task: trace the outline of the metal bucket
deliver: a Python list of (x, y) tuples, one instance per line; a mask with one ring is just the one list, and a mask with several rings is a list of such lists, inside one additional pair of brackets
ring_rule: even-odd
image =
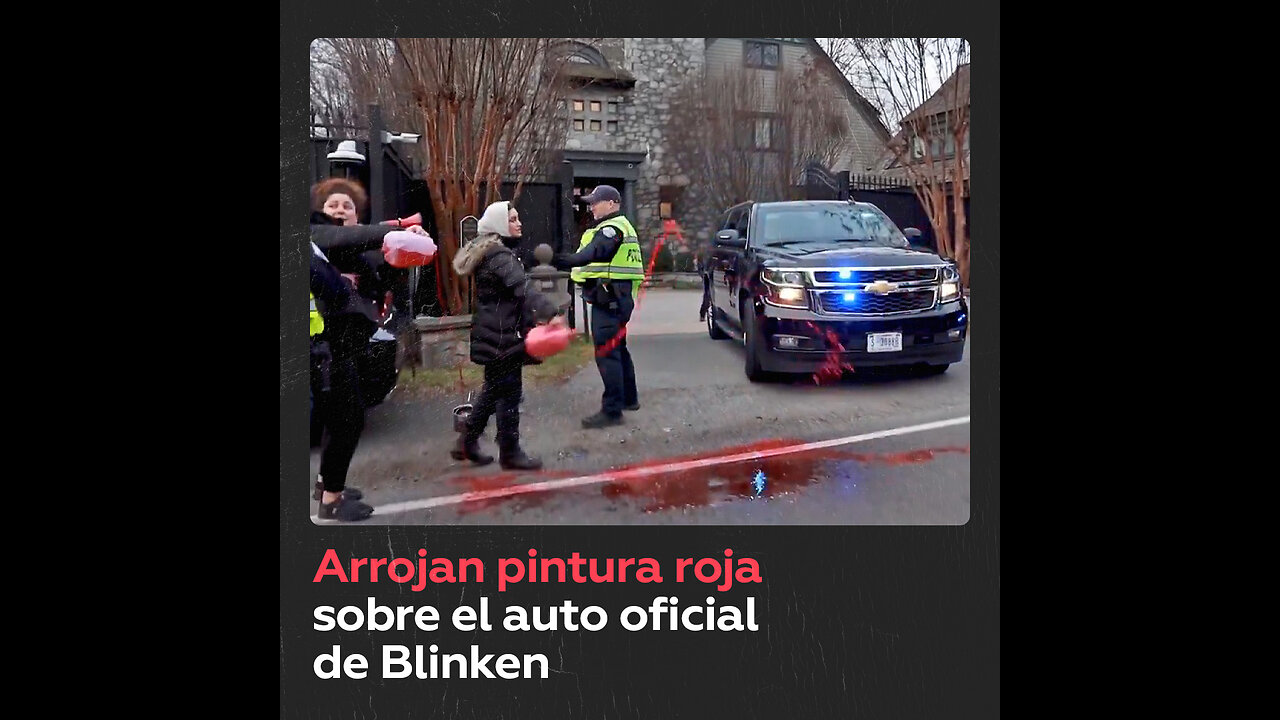
[(453, 425), (455, 432), (462, 433), (466, 431), (466, 422), (474, 408), (471, 403), (465, 403), (455, 407), (452, 412), (453, 416)]

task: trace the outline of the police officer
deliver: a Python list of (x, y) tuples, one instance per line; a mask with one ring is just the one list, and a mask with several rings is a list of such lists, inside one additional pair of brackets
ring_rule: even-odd
[[(316, 481), (315, 499), (320, 500), (319, 517), (347, 521), (363, 520), (373, 513), (373, 508), (360, 501), (362, 494), (359, 490), (345, 486), (346, 469), (355, 450), (363, 425), (363, 412), (353, 356), (347, 343), (349, 320), (337, 316), (338, 311), (348, 306), (353, 289), (314, 242), (311, 246), (310, 277), (310, 381), (312, 413), (323, 420), (330, 431), (322, 449), (321, 478)], [(330, 316), (330, 322), (325, 322), (325, 315)]]
[(616, 188), (600, 184), (583, 199), (589, 206), (596, 222), (594, 227), (584, 232), (578, 252), (555, 254), (552, 264), (560, 270), (574, 268), (571, 274), (574, 281), (583, 285), (584, 298), (592, 305), (590, 325), (596, 350), (596, 361), (604, 386), (601, 411), (582, 420), (583, 428), (598, 428), (622, 424), (622, 410), (638, 410), (639, 406), (634, 367), (626, 343), (624, 331), (634, 308), (634, 300), (644, 276), (640, 247), (635, 229), (621, 212), (621, 196)]

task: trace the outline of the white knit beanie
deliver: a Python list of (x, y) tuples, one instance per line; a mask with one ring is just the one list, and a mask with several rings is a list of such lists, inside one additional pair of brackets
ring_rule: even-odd
[(505, 201), (499, 201), (488, 206), (485, 210), (477, 225), (478, 235), (494, 234), (505, 238), (509, 232), (508, 216), (509, 212), (509, 203)]

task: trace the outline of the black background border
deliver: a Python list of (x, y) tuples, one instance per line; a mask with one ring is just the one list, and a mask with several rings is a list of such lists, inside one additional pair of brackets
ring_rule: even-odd
[[(973, 273), (985, 307), (999, 309), (1000, 151), (998, 3), (980, 9), (964, 3), (883, 1), (829, 6), (681, 6), (669, 12), (634, 5), (525, 3), (511, 7), (383, 1), (369, 9), (328, 1), (281, 4), (280, 497), (280, 705), (282, 717), (760, 717), (995, 717), (999, 715), (1000, 500), (999, 314), (985, 313), (970, 346), (973, 362), (971, 520), (963, 527), (561, 527), (511, 528), (315, 526), (295, 488), (306, 470), (306, 326), (293, 301), (303, 285), (307, 191), (306, 110), (307, 46), (315, 36), (515, 36), (548, 35), (655, 36), (676, 26), (685, 34), (701, 25), (706, 35), (755, 37), (770, 28), (834, 28), (822, 34), (965, 36), (988, 71), (974, 74), (973, 143), (982, 149), (983, 162), (973, 169), (973, 214), (983, 240), (973, 246)], [(720, 556), (726, 546), (761, 563), (764, 585), (714, 594), (720, 604), (756, 595), (762, 630), (753, 634), (627, 633), (616, 629), (616, 612), (627, 604), (646, 604), (656, 594), (677, 595), (685, 605), (708, 595), (701, 587), (625, 585), (522, 586), (499, 595), (492, 583), (410, 593), (395, 584), (350, 588), (309, 582), (326, 547), (342, 556), (413, 557), (421, 546), (434, 557), (480, 556), (493, 571), (498, 557), (524, 554), (532, 546), (543, 556), (653, 557), (670, 569), (676, 557)], [(483, 634), (322, 634), (311, 630), (311, 609), (318, 604), (359, 604), (370, 594), (387, 605), (473, 602), (483, 592), (496, 612), (504, 603), (555, 604), (566, 598), (611, 610), (611, 628), (599, 633)], [(374, 643), (439, 644), (442, 650), (464, 652), (472, 642), (487, 652), (546, 652), (556, 671), (545, 681), (464, 680), (316, 680), (310, 667), (316, 654), (333, 643), (370, 655)]]

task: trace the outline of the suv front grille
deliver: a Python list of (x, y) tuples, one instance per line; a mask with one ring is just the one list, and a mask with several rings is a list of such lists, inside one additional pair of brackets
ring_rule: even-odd
[(930, 282), (938, 280), (938, 268), (906, 268), (900, 269), (866, 270), (849, 270), (850, 277), (844, 278), (840, 277), (839, 271), (814, 271), (814, 280), (818, 283), (868, 283), (880, 281), (893, 282)]
[[(893, 293), (883, 295), (854, 291), (821, 291), (817, 293), (819, 306), (823, 313), (855, 314), (883, 314), (918, 311), (930, 309), (934, 304), (935, 292), (933, 288)], [(847, 294), (851, 299), (845, 299)]]

